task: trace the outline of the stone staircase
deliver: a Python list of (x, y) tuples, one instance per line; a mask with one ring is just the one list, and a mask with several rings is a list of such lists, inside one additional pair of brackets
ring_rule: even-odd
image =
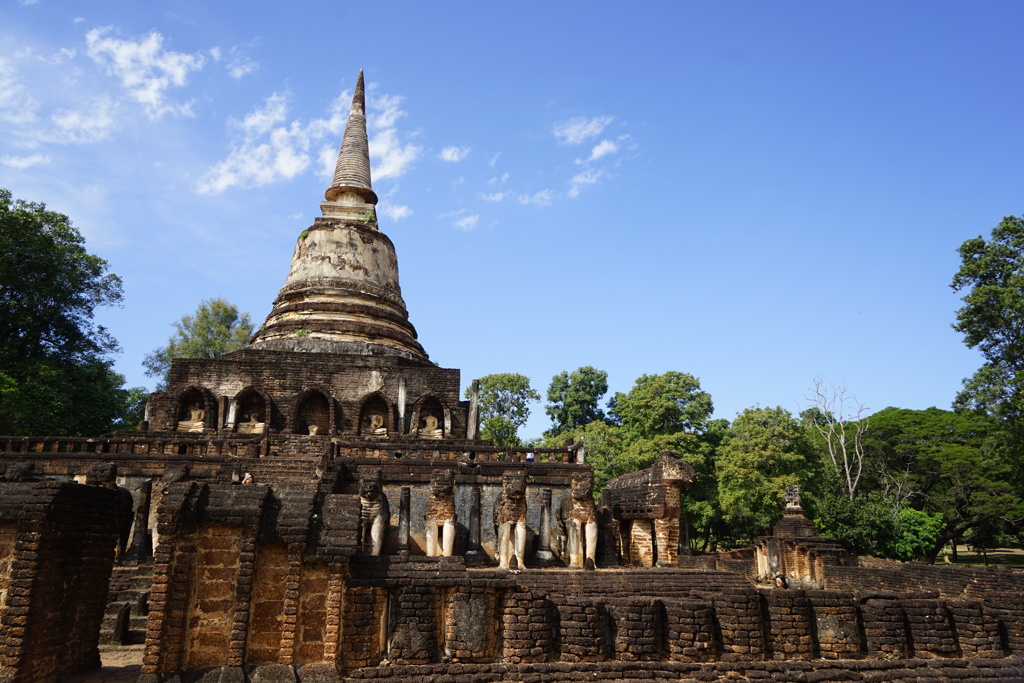
[(143, 564), (136, 566), (115, 566), (111, 578), (106, 608), (100, 631), (100, 643), (110, 645), (131, 645), (144, 643), (148, 622), (148, 605), (153, 574), (152, 564)]

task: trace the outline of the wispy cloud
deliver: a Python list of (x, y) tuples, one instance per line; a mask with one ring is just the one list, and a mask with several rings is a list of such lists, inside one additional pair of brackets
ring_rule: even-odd
[[(232, 121), (231, 126), (238, 134), (228, 157), (210, 168), (197, 185), (197, 190), (204, 194), (219, 194), (233, 187), (251, 188), (291, 179), (311, 166), (316, 159), (316, 168), (327, 178), (333, 174), (340, 139), (347, 119), (351, 92), (343, 92), (332, 102), (327, 117), (311, 119), (307, 122), (288, 121), (289, 93), (275, 93), (241, 119)], [(406, 114), (400, 107), (402, 97), (380, 95), (368, 99), (367, 124), (374, 182), (403, 175), (422, 152), (422, 147), (405, 141), (396, 124)]]
[(39, 105), (38, 101), (30, 94), (28, 90), (20, 81), (17, 70), (13, 64), (7, 59), (0, 57), (0, 121), (16, 125), (20, 125), (32, 122), (36, 117), (36, 111)]
[(590, 163), (598, 160), (610, 154), (616, 153), (619, 148), (619, 143), (606, 138), (594, 146), (589, 157), (585, 160), (577, 160), (576, 164)]
[[(229, 76), (237, 80), (247, 75), (256, 71), (260, 66), (259, 62), (251, 59), (244, 52), (242, 47), (234, 46), (229, 49), (225, 64), (225, 68)], [(219, 47), (214, 47), (209, 50), (210, 55), (213, 60), (218, 63), (225, 58), (223, 49)]]
[(576, 175), (569, 181), (570, 188), (567, 195), (571, 198), (575, 198), (579, 196), (582, 188), (596, 184), (602, 180), (605, 174), (602, 170), (588, 169)]
[(164, 38), (160, 33), (152, 32), (138, 40), (123, 40), (109, 36), (111, 27), (100, 27), (89, 31), (86, 35), (86, 54), (108, 74), (117, 77), (132, 99), (143, 105), (151, 118), (158, 118), (168, 113), (187, 115), (192, 115), (191, 102), (174, 103), (167, 100), (167, 93), (172, 88), (186, 86), (190, 72), (201, 70), (207, 60), (200, 54), (189, 54), (165, 50), (163, 44)]
[(400, 106), (403, 100), (400, 96), (381, 95), (369, 98), (368, 105), (369, 110), (367, 123), (370, 136), (369, 143), (371, 159), (374, 160), (372, 177), (376, 180), (399, 177), (404, 174), (419, 157), (424, 148), (409, 142), (402, 142), (396, 125), (398, 120), (407, 114)]
[(17, 156), (5, 155), (0, 158), (0, 164), (13, 168), (19, 169), (23, 169), (38, 165), (42, 165), (49, 164), (51, 160), (50, 155), (38, 154), (27, 156)]
[[(274, 93), (264, 101), (263, 105), (250, 112), (240, 121), (232, 121), (230, 125), (239, 132), (240, 136), (227, 158), (211, 167), (199, 180), (196, 190), (202, 194), (219, 194), (233, 187), (253, 188), (292, 178), (307, 169), (312, 164), (311, 147), (328, 135), (339, 136), (345, 122), (345, 113), (341, 104), (344, 94), (332, 103), (328, 117), (313, 119), (304, 124), (298, 121), (287, 123), (288, 93)], [(317, 155), (323, 162), (324, 152), (322, 148)]]
[(398, 205), (387, 202), (383, 202), (378, 205), (378, 210), (385, 214), (389, 219), (397, 221), (411, 216), (413, 212), (411, 208), (405, 205)]
[(530, 195), (519, 195), (517, 198), (520, 204), (526, 205), (547, 206), (551, 205), (554, 197), (552, 191), (547, 189), (545, 189)]
[(453, 146), (450, 146), (443, 148), (439, 155), (440, 159), (447, 162), (458, 162), (463, 160), (469, 155), (470, 149)]
[(490, 185), (503, 184), (507, 182), (510, 176), (509, 172), (506, 172), (499, 177), (493, 177), (486, 183)]
[(63, 144), (94, 143), (109, 139), (116, 128), (117, 120), (115, 115), (117, 107), (113, 101), (106, 97), (94, 97), (78, 109), (57, 111), (50, 117), (54, 127), (52, 133), (46, 137), (51, 141)]
[(610, 123), (614, 120), (614, 116), (598, 116), (593, 118), (577, 117), (559, 122), (554, 125), (553, 132), (557, 141), (561, 144), (574, 145), (580, 144), (591, 138), (599, 136)]
[(439, 215), (439, 219), (447, 220), (451, 220), (453, 226), (466, 231), (472, 230), (479, 224), (480, 218), (480, 214), (470, 214), (465, 208), (446, 212)]
[(486, 201), (498, 203), (511, 196), (512, 193), (505, 191), (499, 191), (493, 193), (485, 194), (481, 194), (480, 198)]

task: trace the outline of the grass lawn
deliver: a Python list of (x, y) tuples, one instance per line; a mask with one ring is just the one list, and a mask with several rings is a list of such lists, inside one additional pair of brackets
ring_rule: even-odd
[[(1024, 551), (1020, 548), (1000, 548), (987, 551), (988, 565), (1019, 568), (1024, 568)], [(970, 552), (966, 545), (958, 545), (957, 550), (957, 558), (955, 564), (969, 566), (985, 566), (985, 558), (983, 554)], [(944, 557), (952, 563), (952, 556), (945, 550), (937, 560), (936, 564), (941, 564), (945, 562)]]

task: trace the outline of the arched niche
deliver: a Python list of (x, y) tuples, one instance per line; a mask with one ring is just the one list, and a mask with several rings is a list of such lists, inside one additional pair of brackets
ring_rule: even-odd
[(179, 395), (176, 405), (176, 431), (193, 432), (202, 432), (206, 429), (215, 428), (217, 423), (216, 407), (211, 395), (201, 387), (193, 386), (184, 389)]
[(412, 433), (419, 438), (432, 439), (441, 439), (448, 435), (450, 428), (450, 418), (446, 407), (435, 394), (427, 394), (418, 401), (414, 408), (412, 418)]
[(308, 387), (301, 392), (297, 400), (292, 430), (297, 434), (318, 435), (332, 435), (336, 433), (336, 426), (337, 422), (335, 404), (328, 391), (320, 387)]
[(269, 425), (271, 416), (271, 401), (264, 393), (253, 387), (247, 387), (238, 393), (231, 402), (231, 412), (234, 418), (233, 431), (244, 434), (259, 434), (264, 433)]
[(365, 436), (386, 436), (393, 427), (391, 419), (391, 411), (384, 397), (380, 393), (376, 392), (364, 398), (361, 406), (357, 426), (357, 434)]

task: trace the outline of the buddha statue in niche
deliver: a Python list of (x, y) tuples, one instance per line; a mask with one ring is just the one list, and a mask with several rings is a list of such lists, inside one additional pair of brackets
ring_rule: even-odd
[(361, 433), (365, 435), (387, 435), (387, 428), (385, 425), (385, 419), (383, 414), (377, 411), (369, 412), (364, 418)]
[(196, 432), (202, 432), (205, 425), (205, 413), (200, 402), (196, 401), (191, 404), (189, 411), (190, 419), (177, 422), (177, 427), (179, 431)]
[(443, 430), (440, 426), (438, 418), (434, 415), (429, 413), (420, 418), (420, 425), (417, 430), (417, 434), (420, 438), (435, 439), (439, 439), (443, 438)]
[(237, 433), (256, 434), (262, 433), (265, 429), (265, 423), (261, 419), (261, 414), (259, 410), (251, 409), (245, 413), (245, 421), (239, 424), (237, 428)]

